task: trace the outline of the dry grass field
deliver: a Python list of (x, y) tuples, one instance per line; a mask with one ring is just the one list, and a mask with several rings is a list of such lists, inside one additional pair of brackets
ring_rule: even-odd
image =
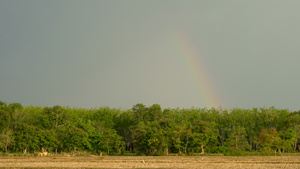
[(300, 168), (300, 156), (283, 156), (285, 157), (277, 156), (278, 157), (270, 156), (241, 156), (237, 157), (233, 156), (114, 156), (92, 157), (12, 157), (2, 156), (0, 159), (0, 168), (203, 168), (207, 169), (218, 168), (241, 168), (262, 169), (285, 168), (289, 169), (296, 168)]

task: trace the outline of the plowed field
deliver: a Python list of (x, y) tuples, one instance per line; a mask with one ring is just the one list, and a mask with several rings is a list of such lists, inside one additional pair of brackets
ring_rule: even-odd
[(228, 156), (114, 156), (92, 157), (10, 157), (2, 156), (0, 159), (0, 168), (203, 168), (207, 169), (218, 168), (249, 168), (254, 169), (259, 168), (263, 169), (284, 168), (300, 168), (300, 156), (283, 156), (285, 157), (277, 156), (278, 157), (270, 156), (244, 156), (240, 157)]

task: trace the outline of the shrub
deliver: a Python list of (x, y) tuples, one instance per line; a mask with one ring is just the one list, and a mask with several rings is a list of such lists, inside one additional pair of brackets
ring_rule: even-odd
[(230, 148), (222, 146), (218, 147), (217, 147), (213, 149), (212, 149), (211, 153), (215, 153), (222, 154), (229, 153), (231, 151)]
[(164, 152), (163, 154), (163, 151), (156, 151), (156, 153), (155, 151), (153, 155), (156, 156), (163, 156)]
[(4, 156), (8, 156), (8, 153), (2, 152), (1, 155)]

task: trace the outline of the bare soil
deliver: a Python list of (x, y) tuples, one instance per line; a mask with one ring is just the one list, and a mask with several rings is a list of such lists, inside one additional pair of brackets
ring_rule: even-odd
[(110, 156), (96, 157), (98, 156), (90, 157), (17, 157), (0, 156), (0, 168), (203, 168), (207, 169), (220, 168), (246, 168), (257, 169), (290, 168), (288, 169), (300, 168), (300, 156), (283, 156), (285, 157), (277, 156), (278, 157), (270, 156), (242, 156), (238, 157), (232, 156)]

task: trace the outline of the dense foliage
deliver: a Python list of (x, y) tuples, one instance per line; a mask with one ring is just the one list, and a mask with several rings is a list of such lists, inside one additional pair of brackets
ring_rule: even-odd
[(131, 110), (116, 109), (105, 107), (90, 109), (62, 107), (61, 106), (45, 107), (22, 106), (20, 103), (7, 103), (0, 101), (0, 149), (4, 152), (36, 152), (45, 149), (51, 152), (71, 152), (75, 150), (84, 151), (94, 153), (104, 153), (109, 154), (129, 152), (148, 155), (166, 155), (169, 153), (186, 153), (190, 154), (195, 153), (226, 153), (243, 151), (244, 152), (277, 152), (275, 151), (298, 152), (300, 147), (298, 142), (300, 135), (300, 111), (296, 112), (291, 112), (287, 110), (280, 110), (273, 107), (267, 108), (262, 108), (244, 109), (236, 108), (229, 110), (220, 108), (216, 109), (197, 108), (185, 109), (163, 109), (157, 104), (147, 107), (142, 104), (135, 104)]

